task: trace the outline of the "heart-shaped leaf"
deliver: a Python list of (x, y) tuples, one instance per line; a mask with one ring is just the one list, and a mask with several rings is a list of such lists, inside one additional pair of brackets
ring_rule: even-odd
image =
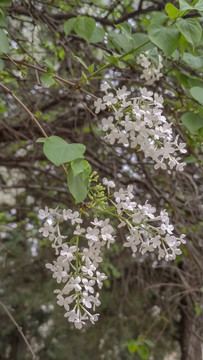
[(200, 43), (202, 34), (202, 29), (199, 23), (194, 19), (190, 19), (192, 18), (185, 19), (179, 18), (178, 20), (177, 18), (176, 25), (177, 27), (182, 34), (187, 40), (190, 43), (194, 46), (196, 46)]
[(195, 86), (197, 87), (193, 87), (190, 89), (190, 93), (194, 99), (195, 99), (201, 104), (203, 104), (203, 88), (201, 87)]
[(166, 27), (152, 23), (153, 24), (149, 27), (148, 34), (150, 39), (157, 47), (162, 49), (164, 52), (166, 56), (170, 56), (175, 50), (178, 46), (180, 39), (181, 34), (175, 25), (166, 26)]
[(43, 151), (47, 158), (57, 166), (58, 166), (64, 163), (70, 162), (78, 158), (82, 158), (86, 148), (83, 144), (74, 144), (76, 143), (70, 144), (66, 142), (66, 141), (61, 138), (57, 136), (51, 136), (47, 138), (40, 138), (39, 137), (38, 142), (44, 142)]
[[(89, 176), (91, 172), (91, 167), (89, 163), (87, 161), (83, 160), (84, 162), (81, 161), (71, 162), (71, 168), (69, 168), (67, 179), (68, 187), (75, 200), (76, 204), (81, 202), (84, 201), (87, 196), (88, 190), (89, 180)], [(76, 174), (78, 175), (74, 175), (74, 173)]]
[(6, 35), (3, 30), (0, 29), (0, 53), (8, 53), (10, 49), (9, 43)]
[(182, 122), (189, 131), (193, 133), (197, 131), (198, 130), (203, 127), (203, 118), (200, 114), (196, 114), (192, 112), (186, 112), (181, 116), (181, 120)]

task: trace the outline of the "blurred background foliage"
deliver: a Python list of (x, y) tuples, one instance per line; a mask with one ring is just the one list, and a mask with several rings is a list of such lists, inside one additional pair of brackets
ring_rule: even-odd
[[(120, 187), (133, 183), (137, 201), (143, 204), (148, 199), (157, 209), (166, 208), (178, 234), (184, 232), (187, 236), (187, 245), (182, 249), (183, 253), (173, 263), (158, 262), (154, 254), (133, 257), (129, 251), (121, 246), (125, 234), (118, 228), (117, 241), (105, 255), (102, 269), (108, 276), (101, 294), (101, 315), (97, 324), (78, 331), (71, 327), (63, 316), (63, 310), (56, 305), (53, 291), (57, 285), (44, 265), (54, 258), (48, 241), (42, 239), (38, 232), (42, 224), (38, 217), (38, 210), (47, 206), (54, 208), (59, 205), (74, 208), (73, 200), (68, 190), (62, 169), (54, 167), (43, 155), (41, 144), (34, 143), (41, 133), (26, 113), (10, 94), (1, 89), (0, 106), (0, 227), (1, 231), (0, 240), (1, 251), (0, 260), (0, 301), (6, 306), (21, 328), (39, 359), (78, 360), (114, 359), (201, 360), (202, 326), (202, 235), (203, 231), (202, 210), (203, 187), (202, 183), (203, 97), (203, 40), (200, 33), (189, 34), (182, 31), (177, 43), (156, 39), (152, 33), (152, 25), (159, 27), (162, 35), (169, 26), (181, 25), (181, 20), (194, 20), (202, 27), (203, 1), (171, 1), (171, 5), (166, 7), (167, 1), (119, 0), (64, 1), (60, 0), (0, 0), (0, 82), (14, 92), (18, 97), (37, 118), (49, 136), (56, 135), (63, 137), (66, 141), (84, 143), (87, 148), (85, 157), (101, 177), (113, 178)], [(187, 143), (186, 166), (184, 172), (154, 170), (153, 163), (144, 159), (143, 154), (118, 144), (111, 146), (105, 143), (99, 125), (103, 115), (95, 116), (92, 95), (100, 96), (100, 84), (104, 79), (117, 88), (125, 85), (137, 95), (146, 82), (140, 78), (143, 69), (135, 62), (139, 53), (147, 50), (151, 51), (151, 58), (156, 66), (159, 53), (163, 56), (163, 78), (147, 87), (162, 94), (165, 100), (164, 114), (172, 123), (181, 140)], [(32, 358), (17, 329), (0, 305), (0, 360), (19, 360)], [(147, 43), (136, 51), (132, 49), (146, 42)], [(71, 233), (71, 228), (67, 228), (67, 235)]]

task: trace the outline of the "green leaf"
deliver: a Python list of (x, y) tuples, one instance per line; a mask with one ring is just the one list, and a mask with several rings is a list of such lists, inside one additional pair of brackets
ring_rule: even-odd
[[(187, 77), (188, 81), (188, 85), (191, 89), (193, 87), (198, 87), (203, 88), (203, 83), (200, 79), (189, 77)], [(202, 110), (203, 111), (202, 107), (200, 105), (200, 107)]]
[(150, 354), (149, 355), (149, 351), (148, 348), (143, 346), (144, 347), (139, 347), (137, 351), (142, 360), (144, 360), (148, 359)]
[(36, 142), (39, 143), (43, 143), (47, 140), (46, 139), (45, 137), (41, 137), (37, 139)]
[(57, 166), (58, 166), (64, 163), (72, 161), (78, 158), (82, 158), (86, 148), (83, 144), (69, 144), (64, 140), (61, 138), (57, 136), (51, 136), (47, 138), (46, 138), (44, 142), (43, 150), (46, 157)]
[(4, 66), (4, 62), (1, 58), (0, 60), (0, 72), (3, 70)]
[[(135, 46), (134, 44), (134, 46), (137, 47), (142, 44), (148, 40), (149, 40), (149, 38), (146, 34), (140, 33), (135, 33), (131, 35), (133, 36), (132, 37), (134, 41)], [(137, 52), (140, 53), (140, 51), (146, 51), (154, 48), (154, 44), (151, 42), (149, 42), (149, 43), (140, 48), (139, 49)]]
[(110, 31), (109, 34), (109, 40), (114, 44), (125, 51), (126, 52), (130, 51), (134, 46), (133, 40), (129, 40), (125, 35), (121, 33), (117, 33), (114, 31)]
[(74, 54), (73, 52), (72, 55), (86, 70), (90, 69), (88, 67), (82, 59)]
[(203, 11), (203, 4), (202, 0), (197, 1), (199, 2), (194, 6), (194, 9), (199, 11)]
[(71, 167), (73, 171), (73, 175), (75, 176), (79, 174), (79, 173), (86, 172), (89, 174), (91, 173), (91, 167), (87, 160), (81, 159), (77, 159), (73, 161), (71, 161)]
[(164, 12), (154, 11), (155, 12), (151, 13), (150, 18), (151, 16), (151, 24), (153, 23), (158, 25), (159, 23), (159, 25), (164, 23), (164, 22), (168, 20), (168, 18), (166, 14)]
[(150, 50), (147, 56), (148, 58), (149, 56), (149, 58), (155, 67), (158, 68), (159, 64), (159, 55), (156, 47), (154, 47), (154, 48)]
[(77, 175), (75, 176), (74, 177), (74, 172), (72, 168), (72, 164), (71, 163), (71, 168), (69, 168), (67, 179), (68, 187), (75, 200), (76, 204), (81, 202), (84, 201), (87, 196), (88, 190), (89, 180), (89, 176), (91, 172), (91, 167), (87, 161), (86, 167), (79, 173), (78, 174), (76, 170)]
[(139, 346), (139, 345), (136, 341), (132, 340), (129, 340), (127, 343), (128, 350), (130, 354), (132, 354), (136, 352)]
[(150, 347), (152, 348), (156, 345), (149, 339), (145, 339), (144, 342)]
[(152, 24), (149, 28), (148, 33), (150, 39), (155, 45), (163, 50), (166, 56), (170, 56), (175, 50), (178, 46), (180, 39), (181, 34), (178, 30), (175, 25), (171, 25), (166, 27), (159, 25)]
[(9, 43), (6, 35), (3, 30), (0, 29), (0, 53), (8, 53), (10, 49)]
[(184, 53), (183, 60), (187, 65), (194, 69), (199, 69), (203, 67), (203, 55), (200, 56), (196, 56), (190, 53), (186, 53), (188, 52)]
[(84, 85), (88, 83), (88, 80), (86, 75), (82, 70), (82, 73), (80, 81), (81, 85)]
[(11, 0), (1, 0), (0, 2), (0, 6), (6, 6), (10, 4), (11, 2)]
[(181, 12), (184, 11), (190, 10), (194, 10), (195, 9), (184, 0), (179, 0), (179, 7)]
[(194, 87), (190, 89), (190, 93), (194, 99), (196, 99), (199, 103), (203, 105), (203, 88), (199, 87)]
[(94, 63), (88, 67), (88, 70), (90, 74), (93, 73), (95, 67)]
[(180, 32), (182, 33), (189, 43), (190, 43), (194, 46), (196, 46), (200, 43), (202, 34), (202, 29), (200, 25), (195, 19), (190, 19), (192, 18), (184, 19), (180, 18), (176, 20), (176, 25)]
[(44, 62), (50, 70), (54, 71), (54, 66), (52, 62), (48, 59), (45, 59)]
[(89, 43), (95, 43), (103, 41), (105, 34), (105, 32), (103, 28), (96, 26), (90, 38), (89, 39)]
[(117, 30), (118, 29), (125, 35), (128, 40), (133, 41), (133, 39), (131, 33), (132, 29), (132, 25), (131, 25), (127, 22), (123, 22), (125, 23), (121, 23), (118, 25), (116, 25)]
[(44, 74), (40, 76), (40, 79), (41, 81), (44, 86), (50, 86), (54, 84), (55, 84), (55, 79), (54, 81), (53, 77), (46, 73), (44, 73)]
[(85, 16), (79, 16), (77, 19), (77, 20), (74, 25), (74, 30), (79, 36), (83, 38), (84, 38), (88, 43), (91, 38), (96, 26), (96, 24), (95, 20), (89, 17)]
[(182, 33), (181, 36), (179, 46), (181, 54), (183, 57), (186, 47), (188, 46), (188, 42), (187, 40), (183, 35)]
[(2, 27), (6, 27), (8, 23), (7, 22), (6, 15), (2, 12), (1, 11), (0, 18), (0, 26)]
[(179, 11), (173, 4), (169, 3), (167, 3), (165, 7), (165, 10), (168, 15), (170, 18), (172, 20), (178, 17), (179, 15)]
[(195, 313), (198, 315), (200, 315), (202, 311), (202, 304), (200, 302), (196, 302), (198, 303), (195, 303)]
[(116, 28), (120, 30), (126, 35), (130, 36), (131, 34), (132, 29), (132, 25), (127, 22), (123, 22), (123, 23), (118, 24), (120, 25), (116, 25)]
[(72, 30), (77, 19), (75, 16), (74, 18), (68, 19), (64, 24), (64, 31), (67, 37), (69, 34)]
[(196, 114), (192, 112), (187, 112), (181, 116), (181, 120), (182, 122), (189, 131), (193, 133), (197, 131), (198, 130), (203, 127), (203, 116), (199, 115), (201, 114)]
[(117, 66), (118, 66), (118, 57), (116, 56), (109, 56), (107, 57), (108, 61)]

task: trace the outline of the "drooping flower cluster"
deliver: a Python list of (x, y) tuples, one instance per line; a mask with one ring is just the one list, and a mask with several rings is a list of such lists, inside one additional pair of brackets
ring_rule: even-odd
[[(65, 283), (62, 289), (56, 289), (55, 292), (57, 295), (57, 303), (65, 308), (66, 312), (64, 316), (67, 317), (69, 322), (74, 323), (75, 327), (80, 329), (88, 319), (94, 324), (98, 319), (98, 313), (93, 313), (96, 307), (100, 305), (99, 294), (95, 290), (95, 286), (101, 290), (103, 280), (107, 278), (105, 274), (98, 271), (99, 264), (102, 260), (101, 253), (102, 249), (106, 244), (108, 248), (115, 240), (112, 234), (114, 229), (109, 223), (109, 219), (97, 221), (97, 217), (86, 230), (80, 226), (83, 221), (79, 216), (79, 212), (68, 209), (62, 212), (45, 207), (45, 211), (41, 209), (39, 212), (40, 217), (46, 220), (44, 226), (39, 230), (43, 236), (52, 241), (52, 245), (58, 258), (51, 264), (45, 266), (53, 272), (53, 276), (58, 283)], [(72, 225), (75, 225), (74, 236), (69, 242), (65, 240), (66, 236), (61, 235), (60, 228), (60, 224), (65, 221), (71, 222)], [(84, 243), (83, 247), (79, 246), (79, 240), (83, 239)]]
[[(166, 211), (162, 210), (158, 216), (155, 216), (156, 208), (151, 206), (147, 201), (144, 205), (137, 204), (134, 200), (133, 186), (129, 185), (126, 190), (122, 188), (113, 193), (113, 200), (111, 201), (115, 208), (116, 213), (120, 222), (119, 227), (126, 227), (126, 242), (124, 243), (124, 247), (130, 247), (133, 253), (140, 252), (144, 255), (147, 252), (153, 252), (156, 248), (158, 251), (158, 260), (164, 258), (166, 261), (173, 260), (182, 253), (178, 246), (186, 243), (184, 233), (178, 238), (173, 235), (174, 227), (170, 224), (168, 215)], [(107, 187), (112, 187), (112, 181), (108, 182), (106, 178), (103, 182)]]
[(137, 58), (137, 64), (141, 66), (143, 68), (143, 72), (140, 77), (141, 79), (145, 79), (146, 81), (146, 85), (152, 85), (154, 82), (159, 80), (163, 75), (161, 71), (161, 70), (163, 67), (162, 60), (162, 56), (160, 55), (158, 55), (158, 65), (156, 68), (154, 65), (151, 61), (149, 57), (148, 58), (149, 51), (146, 51), (145, 54), (140, 54)]
[[(118, 219), (118, 227), (125, 227), (125, 232), (126, 240), (122, 246), (131, 248), (134, 254), (139, 251), (141, 254), (150, 253), (154, 251), (158, 252), (158, 259), (164, 259), (167, 261), (175, 259), (177, 255), (181, 254), (180, 245), (185, 243), (184, 234), (178, 238), (173, 235), (173, 227), (169, 222), (169, 217), (165, 210), (161, 211), (159, 215), (155, 216), (156, 209), (147, 202), (143, 205), (137, 204), (134, 199), (133, 190), (133, 186), (128, 185), (127, 189), (120, 188), (118, 191), (112, 192), (115, 187), (115, 183), (104, 178), (103, 183), (108, 194), (106, 198), (109, 202), (101, 205), (91, 206), (91, 201), (89, 204), (89, 209), (94, 209), (97, 215), (100, 213), (110, 216), (104, 220), (99, 220), (96, 216), (85, 229), (82, 217), (87, 215), (87, 212), (80, 209), (80, 213), (70, 209), (61, 211), (57, 209), (51, 209), (39, 210), (40, 217), (45, 220), (44, 226), (38, 230), (43, 236), (51, 241), (57, 257), (52, 263), (45, 266), (53, 272), (53, 276), (57, 282), (65, 284), (62, 289), (56, 289), (57, 301), (58, 305), (63, 306), (66, 311), (64, 316), (80, 330), (87, 320), (94, 324), (98, 319), (99, 314), (95, 312), (95, 308), (100, 305), (99, 295), (96, 289), (101, 289), (103, 280), (107, 278), (105, 274), (100, 272), (98, 268), (102, 260), (102, 250), (106, 245), (108, 249), (115, 241), (115, 236), (116, 230), (110, 223), (110, 218)], [(73, 237), (67, 242), (67, 236), (61, 235), (60, 226), (62, 222), (69, 222), (73, 228)]]
[(166, 169), (168, 165), (171, 169), (176, 168), (176, 170), (182, 171), (184, 167), (185, 163), (179, 162), (181, 158), (176, 156), (177, 152), (186, 153), (185, 143), (178, 143), (178, 136), (174, 137), (172, 129), (172, 124), (168, 122), (162, 112), (163, 104), (163, 98), (156, 93), (149, 91), (145, 88), (140, 89), (140, 96), (134, 98), (130, 98), (131, 92), (124, 86), (115, 92), (109, 89), (109, 84), (103, 84), (100, 89), (105, 92), (104, 98), (99, 98), (94, 102), (96, 115), (103, 110), (111, 110), (110, 116), (103, 118), (101, 126), (102, 130), (107, 132), (105, 138), (112, 146), (115, 142), (124, 144), (133, 148), (137, 148), (143, 151), (146, 158), (151, 158), (155, 163), (154, 168)]

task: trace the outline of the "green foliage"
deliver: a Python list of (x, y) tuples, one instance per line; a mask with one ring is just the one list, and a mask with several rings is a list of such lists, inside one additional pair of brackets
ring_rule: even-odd
[(126, 52), (130, 51), (134, 46), (133, 40), (126, 37), (127, 36), (121, 33), (117, 33), (114, 31), (110, 31), (109, 34), (109, 40), (116, 48), (124, 50)]
[(195, 304), (195, 312), (198, 316), (199, 315), (202, 313), (202, 303), (198, 302)]
[(191, 112), (187, 112), (181, 116), (181, 120), (182, 122), (191, 133), (195, 132), (200, 129), (203, 128), (203, 116), (200, 116), (202, 115)]
[(94, 30), (91, 35), (88, 39), (88, 42), (93, 44), (96, 43), (103, 41), (105, 34), (105, 33), (104, 29), (98, 26), (97, 25), (94, 29)]
[(4, 62), (1, 58), (0, 60), (0, 72), (3, 70), (4, 66)]
[(203, 55), (201, 56), (196, 56), (190, 53), (186, 52), (185, 52), (183, 56), (183, 61), (189, 66), (194, 69), (199, 69), (203, 68)]
[(0, 2), (0, 6), (6, 6), (10, 4), (12, 0), (1, 0)]
[(147, 55), (149, 59), (150, 59), (153, 65), (154, 65), (157, 69), (159, 65), (159, 55), (156, 47), (155, 47), (149, 51), (148, 55)]
[(126, 345), (130, 354), (132, 354), (136, 353), (139, 355), (140, 359), (145, 360), (149, 359), (150, 353), (148, 347), (152, 348), (154, 345), (152, 341), (142, 336), (140, 336), (136, 341), (134, 340), (128, 340), (130, 341), (126, 342)]
[(67, 37), (72, 30), (73, 30), (74, 26), (75, 22), (76, 24), (77, 18), (72, 18), (68, 20), (64, 23), (64, 31), (66, 35)]
[(78, 61), (87, 71), (89, 69), (85, 62), (81, 59), (83, 58), (79, 58), (81, 57), (75, 55), (75, 54), (72, 53), (72, 55), (74, 58), (74, 60), (75, 58), (77, 62)]
[(54, 71), (54, 66), (51, 60), (47, 59), (45, 59), (44, 62), (47, 66), (50, 71)]
[(165, 7), (165, 10), (168, 15), (170, 18), (172, 20), (178, 17), (179, 15), (179, 11), (173, 4), (169, 3), (167, 3)]
[(179, 45), (180, 37), (181, 35), (179, 31), (176, 27), (175, 25), (161, 26), (163, 25), (155, 25), (153, 22), (152, 24), (149, 28), (148, 33), (150, 40), (158, 47), (164, 51), (164, 52), (167, 57), (171, 55)]
[(180, 11), (185, 13), (185, 11), (189, 10), (193, 10), (193, 7), (184, 0), (179, 0), (179, 3)]
[(8, 53), (10, 49), (10, 48), (9, 44), (8, 39), (5, 33), (1, 28), (0, 31), (0, 53)]
[(194, 86), (196, 87), (192, 87), (190, 90), (190, 93), (194, 99), (198, 101), (199, 103), (203, 105), (203, 87), (202, 87)]
[(82, 159), (77, 159), (73, 161), (71, 161), (71, 168), (73, 172), (74, 177), (75, 176), (81, 173), (85, 173), (84, 172), (89, 175), (91, 172), (91, 167), (90, 165), (86, 160)]
[(79, 16), (77, 19), (76, 23), (74, 25), (74, 29), (77, 34), (88, 42), (91, 38), (95, 29), (96, 24), (95, 20), (89, 17), (83, 16)]
[(78, 159), (76, 160), (71, 162), (71, 167), (69, 167), (68, 172), (67, 179), (68, 187), (75, 200), (76, 205), (77, 204), (83, 201), (84, 201), (87, 196), (88, 190), (89, 180), (89, 176), (91, 172), (91, 168), (90, 164), (86, 161), (82, 159)]
[(202, 35), (202, 29), (199, 23), (194, 19), (189, 19), (191, 18), (186, 19), (179, 18), (176, 22), (177, 27), (181, 33), (187, 40), (190, 43), (195, 47), (200, 43)]
[(96, 43), (101, 41), (104, 39), (105, 33), (104, 29), (96, 25), (96, 24), (95, 20), (89, 17), (85, 16), (79, 16), (76, 18), (72, 18), (68, 20), (64, 23), (64, 31), (67, 37), (69, 35), (72, 30), (74, 30), (78, 36), (82, 37), (83, 38), (89, 43)]
[(194, 9), (199, 11), (203, 11), (203, 4), (202, 0), (200, 0), (194, 5)]
[(55, 84), (55, 81), (52, 76), (51, 77), (48, 73), (44, 73), (44, 74), (40, 76), (40, 79), (43, 85), (46, 86), (50, 86)]
[(44, 138), (40, 138), (36, 141), (38, 142), (42, 142), (44, 143), (43, 147), (43, 151), (46, 157), (57, 166), (61, 165), (65, 163), (70, 162), (76, 159), (81, 158), (82, 158), (86, 148), (83, 144), (69, 144), (64, 140), (61, 138), (57, 136), (49, 136), (51, 137)]

